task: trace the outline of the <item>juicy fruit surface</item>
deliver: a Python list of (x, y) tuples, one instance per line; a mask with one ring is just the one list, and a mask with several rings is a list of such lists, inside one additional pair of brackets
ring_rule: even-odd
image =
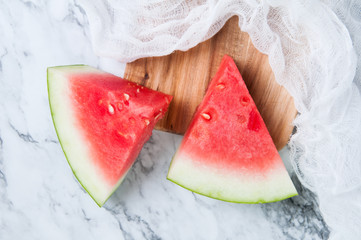
[(157, 94), (153, 91), (113, 76), (109, 76), (105, 78), (101, 75), (93, 74), (83, 74), (70, 77), (71, 91), (74, 112), (84, 135), (91, 145), (91, 153), (94, 158), (94, 162), (102, 172), (109, 184), (115, 184), (119, 179), (129, 168), (132, 163), (129, 159), (135, 158), (138, 154), (144, 142), (148, 140), (155, 123), (155, 118), (159, 119), (166, 112), (169, 98), (162, 94)]
[(191, 190), (205, 195), (223, 200), (239, 202), (268, 202), (282, 199), (297, 194), (264, 123), (233, 60), (225, 55), (219, 70), (209, 85), (207, 92), (194, 117), (172, 162), (168, 175), (169, 179)]
[(67, 66), (63, 67), (48, 68), (48, 76), (49, 98), (54, 122), (61, 145), (72, 169), (79, 181), (99, 205), (103, 205), (106, 200), (114, 191), (121, 182), (138, 155), (143, 145), (148, 139), (154, 126), (159, 119), (163, 117), (172, 98), (168, 95), (148, 89), (115, 76), (87, 66)]

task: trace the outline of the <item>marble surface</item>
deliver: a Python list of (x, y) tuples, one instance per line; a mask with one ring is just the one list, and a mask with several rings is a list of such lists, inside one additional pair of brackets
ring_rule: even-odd
[[(0, 2), (0, 239), (174, 239), (327, 239), (330, 233), (319, 212), (317, 201), (312, 193), (302, 187), (293, 175), (293, 179), (301, 195), (276, 203), (257, 205), (247, 205), (228, 203), (207, 198), (188, 191), (166, 180), (166, 175), (171, 158), (181, 140), (180, 136), (154, 131), (123, 183), (103, 208), (99, 208), (77, 182), (68, 165), (56, 136), (49, 109), (46, 81), (46, 70), (47, 66), (74, 64), (79, 63), (91, 65), (121, 76), (124, 71), (124, 64), (95, 56), (92, 50), (86, 16), (76, 1), (38, 0), (13, 0)], [(287, 165), (287, 148), (281, 152)]]

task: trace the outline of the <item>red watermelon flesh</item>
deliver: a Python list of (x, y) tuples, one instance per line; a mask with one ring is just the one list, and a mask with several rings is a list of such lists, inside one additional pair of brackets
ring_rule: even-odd
[(101, 207), (119, 185), (134, 162), (144, 143), (148, 140), (157, 121), (163, 117), (172, 98), (171, 96), (149, 89), (115, 76), (87, 66), (63, 66), (48, 68), (48, 77), (49, 99), (54, 123), (62, 148), (75, 175), (83, 186)]
[(263, 120), (232, 58), (225, 55), (216, 76), (212, 79), (205, 96), (194, 116), (179, 148), (172, 161), (168, 174), (168, 179), (192, 191), (217, 199), (234, 202), (252, 203), (271, 202), (297, 195), (297, 192), (286, 170)]

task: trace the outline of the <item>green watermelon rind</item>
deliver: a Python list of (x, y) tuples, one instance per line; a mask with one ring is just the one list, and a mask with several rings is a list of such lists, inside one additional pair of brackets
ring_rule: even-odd
[(226, 202), (242, 204), (260, 204), (276, 202), (284, 200), (298, 195), (297, 193), (288, 195), (284, 197), (280, 198), (275, 198), (274, 200), (268, 201), (260, 201), (254, 202), (242, 201), (238, 201), (226, 199), (219, 198), (212, 196), (199, 192), (195, 191), (180, 184), (167, 177), (168, 180), (172, 182), (185, 189), (203, 196), (214, 199), (219, 200)]
[(55, 122), (53, 106), (52, 105), (50, 91), (51, 91), (49, 78), (51, 74), (49, 70), (52, 69), (59, 69), (63, 68), (68, 69), (75, 69), (79, 67), (87, 67), (86, 65), (80, 64), (74, 64), (76, 65), (56, 66), (47, 68), (47, 86), (49, 105), (52, 119), (55, 131), (65, 157), (71, 169), (71, 170), (78, 182), (96, 203), (99, 207), (102, 207), (107, 200), (109, 199), (119, 186), (123, 179), (120, 179), (118, 183), (115, 185), (114, 189), (108, 197), (103, 201), (98, 201), (85, 186), (79, 178), (77, 173), (74, 169), (65, 150), (60, 137), (59, 131)]
[(276, 202), (284, 200), (298, 195), (297, 191), (295, 189), (295, 192), (291, 194), (285, 195), (282, 196), (282, 197), (271, 199), (273, 200), (267, 201), (260, 200), (258, 201), (240, 201), (234, 200), (218, 197), (213, 196), (197, 191), (185, 186), (174, 180), (169, 177), (170, 170), (172, 166), (173, 161), (177, 154), (175, 154), (172, 159), (169, 167), (168, 172), (166, 179), (172, 182), (185, 189), (203, 196), (214, 199), (226, 202), (241, 204), (260, 204)]

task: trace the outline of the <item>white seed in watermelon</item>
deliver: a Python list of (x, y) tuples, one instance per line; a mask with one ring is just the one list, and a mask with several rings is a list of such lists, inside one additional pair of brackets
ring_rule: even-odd
[(61, 145), (71, 168), (80, 183), (96, 202), (101, 207), (120, 184), (137, 157), (143, 145), (149, 138), (156, 122), (164, 115), (172, 98), (168, 95), (142, 87), (142, 91), (138, 91), (139, 86), (123, 79), (88, 66), (80, 65), (62, 66), (48, 68), (48, 85), (49, 101), (55, 128)]

